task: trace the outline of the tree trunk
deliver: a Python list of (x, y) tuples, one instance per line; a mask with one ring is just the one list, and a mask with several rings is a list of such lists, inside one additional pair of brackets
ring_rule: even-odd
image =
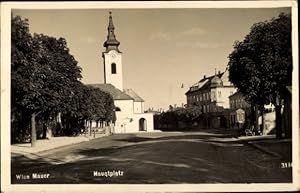
[(84, 120), (84, 128), (85, 136), (87, 136), (87, 129), (88, 125), (87, 124), (87, 120)]
[(42, 139), (46, 139), (47, 127), (47, 123), (43, 122), (43, 132)]
[(93, 132), (93, 136), (95, 139), (95, 134), (96, 130), (95, 128)]
[(264, 105), (262, 105), (261, 107), (260, 105), (261, 117), (262, 117), (261, 121), (262, 119), (261, 123), (261, 127), (260, 132), (262, 132), (263, 134), (265, 127), (265, 116), (264, 109)]
[(256, 121), (255, 116), (255, 105), (251, 104), (251, 108), (250, 121), (250, 125), (255, 125), (255, 119)]
[(275, 124), (276, 132), (276, 138), (280, 139), (281, 137), (282, 139), (282, 121), (281, 110), (282, 106), (280, 105), (276, 105), (275, 108), (275, 115), (276, 119), (275, 117), (276, 121), (275, 119), (276, 126)]
[(90, 137), (92, 134), (92, 121), (90, 119)]
[(259, 121), (258, 109), (258, 105), (255, 105), (254, 109), (255, 107), (255, 130), (258, 130), (259, 128), (259, 124), (258, 119)]
[(35, 118), (36, 120), (36, 115), (34, 112), (31, 116), (31, 147), (35, 147), (36, 145), (36, 123)]

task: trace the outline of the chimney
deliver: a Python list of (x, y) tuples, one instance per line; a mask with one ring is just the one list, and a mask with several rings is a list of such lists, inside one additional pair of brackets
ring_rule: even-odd
[(218, 72), (219, 76), (221, 73), (220, 69)]
[(206, 77), (206, 75), (204, 75), (203, 78), (204, 80)]

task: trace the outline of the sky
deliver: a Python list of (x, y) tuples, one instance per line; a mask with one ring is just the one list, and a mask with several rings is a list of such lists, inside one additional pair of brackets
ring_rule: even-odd
[(255, 23), (265, 21), (277, 16), (282, 12), (290, 13), (290, 8), (218, 8), (206, 8), (172, 9), (88, 9), (58, 10), (13, 10), (13, 14), (29, 19), (30, 33), (41, 33), (51, 36), (65, 38), (71, 53), (78, 62), (82, 70), (82, 82), (86, 84), (104, 83), (104, 71), (103, 60), (101, 54), (105, 50), (102, 44), (106, 41), (109, 12), (111, 10), (115, 29), (116, 39), (121, 42), (119, 48), (123, 55), (123, 82), (124, 88), (131, 88), (145, 100), (145, 107), (156, 110), (160, 108), (167, 109), (170, 104), (180, 106), (186, 103), (185, 93), (191, 85), (198, 81), (204, 76), (214, 75), (215, 70), (225, 71), (228, 61), (228, 55), (232, 52), (234, 41), (242, 41), (249, 32), (251, 27)]

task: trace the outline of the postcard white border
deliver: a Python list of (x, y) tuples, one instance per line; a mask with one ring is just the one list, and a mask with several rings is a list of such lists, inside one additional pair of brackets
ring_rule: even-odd
[[(1, 85), (1, 185), (2, 191), (7, 192), (100, 192), (188, 192), (229, 192), (233, 192), (242, 191), (246, 192), (263, 191), (294, 191), (300, 188), (299, 184), (296, 183), (300, 181), (299, 175), (300, 173), (299, 166), (299, 143), (300, 139), (299, 130), (299, 81), (298, 66), (299, 62), (298, 53), (298, 5), (296, 1), (202, 1), (198, 2), (192, 1), (181, 1), (177, 2), (171, 1), (157, 2), (105, 2), (100, 2), (1, 2)], [(293, 143), (293, 183), (275, 183), (235, 184), (159, 184), (152, 185), (146, 184), (99, 184), (95, 185), (83, 184), (77, 184), (73, 185), (67, 184), (43, 185), (14, 185), (10, 184), (10, 161), (11, 157), (10, 148), (10, 58), (10, 23), (11, 9), (121, 9), (130, 8), (134, 9), (143, 8), (209, 8), (275, 8), (278, 7), (291, 7), (292, 11), (293, 29), (292, 28), (293, 48), (293, 80), (292, 95), (293, 99), (292, 103), (293, 107), (293, 135), (292, 139)]]

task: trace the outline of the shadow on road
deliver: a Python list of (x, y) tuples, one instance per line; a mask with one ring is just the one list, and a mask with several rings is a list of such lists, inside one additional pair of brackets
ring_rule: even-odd
[[(64, 152), (53, 155), (54, 159), (39, 158), (34, 160), (22, 158), (15, 158), (12, 163), (12, 183), (39, 183), (50, 184), (54, 183), (58, 184), (65, 183), (97, 183), (101, 184), (112, 183), (128, 184), (144, 183), (148, 184), (181, 183), (246, 183), (291, 182), (291, 169), (284, 170), (280, 169), (280, 164), (283, 160), (262, 153), (253, 148), (246, 146), (242, 143), (230, 142), (215, 142), (216, 138), (221, 138), (224, 136), (209, 134), (193, 134), (188, 133), (172, 136), (164, 136), (161, 134), (154, 137), (152, 136), (131, 134), (125, 135), (115, 135), (103, 141), (99, 140), (90, 141), (86, 143), (79, 148), (73, 150), (68, 154)], [(43, 172), (48, 172), (52, 175), (50, 179), (20, 180), (16, 179), (15, 174), (25, 172), (30, 173), (38, 171)], [(124, 172), (123, 176), (106, 177), (93, 175), (96, 172), (119, 171)], [(57, 162), (58, 159), (63, 162)]]

